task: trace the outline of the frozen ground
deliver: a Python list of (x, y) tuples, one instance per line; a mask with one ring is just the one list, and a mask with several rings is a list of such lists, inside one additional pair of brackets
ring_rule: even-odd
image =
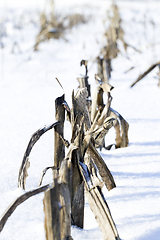
[[(24, 191), (17, 188), (18, 171), (27, 145), (31, 135), (42, 126), (54, 122), (54, 99), (63, 93), (55, 79), (56, 76), (61, 82), (65, 90), (67, 103), (71, 104), (71, 90), (77, 88), (78, 84), (76, 78), (85, 70), (79, 66), (81, 59), (89, 59), (89, 80), (94, 89), (95, 84), (94, 75), (97, 71), (97, 67), (94, 61), (102, 46), (102, 37), (104, 30), (102, 21), (111, 2), (103, 0), (85, 1), (66, 1), (60, 0), (56, 1), (56, 11), (63, 14), (67, 12), (80, 12), (93, 17), (87, 24), (76, 27), (66, 33), (67, 43), (63, 40), (52, 40), (42, 43), (38, 52), (33, 52), (33, 46), (35, 42), (35, 37), (39, 29), (39, 13), (44, 7), (44, 0), (24, 1), (13, 0), (15, 1), (1, 0), (0, 5), (1, 9), (0, 22), (6, 30), (6, 36), (1, 39), (5, 48), (0, 48), (0, 168), (0, 214), (2, 214), (11, 202)], [(160, 240), (160, 112), (160, 89), (158, 85), (157, 75), (158, 69), (156, 69), (131, 89), (130, 84), (145, 70), (152, 64), (160, 60), (159, 56), (160, 16), (159, 18), (160, 3), (152, 1), (118, 1), (123, 22), (123, 27), (125, 31), (125, 38), (128, 43), (140, 50), (141, 54), (130, 48), (126, 54), (120, 42), (121, 53), (113, 62), (113, 71), (112, 78), (110, 83), (115, 87), (112, 93), (113, 98), (112, 107), (120, 113), (130, 124), (129, 133), (129, 147), (110, 151), (103, 150), (101, 153), (114, 177), (117, 187), (109, 192), (104, 188), (104, 193), (120, 236), (122, 240)], [(45, 240), (43, 205), (43, 193), (28, 200), (17, 208), (6, 224), (0, 236), (1, 240), (29, 240)], [(53, 132), (49, 131), (36, 144), (30, 156), (31, 165), (26, 185), (26, 191), (37, 187), (41, 173), (44, 168), (53, 164)], [(72, 228), (72, 235), (75, 240), (83, 239), (87, 240), (92, 239), (101, 240), (102, 236), (92, 213), (86, 202), (85, 215), (85, 223), (84, 230)], [(110, 144), (114, 142), (114, 132), (112, 129), (105, 140)], [(15, 54), (11, 53), (14, 41), (18, 42), (21, 52), (20, 54), (15, 48)], [(51, 172), (47, 173), (44, 183), (52, 181)], [(70, 126), (66, 124), (66, 138), (70, 137)], [(126, 70), (133, 66), (136, 68), (126, 74)]]

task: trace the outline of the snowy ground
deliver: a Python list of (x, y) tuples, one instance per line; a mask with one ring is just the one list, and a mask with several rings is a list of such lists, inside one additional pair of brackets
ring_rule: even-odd
[[(71, 104), (71, 95), (72, 89), (76, 89), (78, 85), (76, 78), (85, 70), (78, 65), (82, 59), (89, 59), (89, 80), (94, 89), (95, 84), (94, 75), (97, 71), (97, 67), (94, 61), (102, 46), (102, 36), (104, 31), (103, 20), (111, 2), (103, 0), (83, 1), (78, 2), (58, 0), (55, 5), (57, 13), (76, 12), (91, 15), (91, 19), (87, 24), (76, 27), (66, 33), (67, 43), (63, 39), (57, 40), (52, 40), (42, 43), (38, 52), (32, 51), (39, 28), (39, 13), (44, 7), (44, 1), (23, 1), (13, 0), (15, 1), (1, 0), (0, 5), (1, 9), (0, 18), (1, 27), (5, 27), (6, 35), (1, 40), (5, 48), (0, 48), (0, 140), (0, 214), (2, 214), (11, 202), (19, 195), (23, 193), (17, 186), (18, 171), (27, 145), (31, 135), (42, 126), (54, 122), (54, 99), (63, 93), (55, 79), (55, 76), (60, 80), (65, 90), (67, 103)], [(129, 123), (129, 147), (110, 151), (103, 150), (101, 153), (114, 177), (117, 187), (109, 192), (104, 188), (103, 190), (121, 239), (126, 240), (160, 240), (160, 125), (160, 90), (157, 85), (158, 84), (157, 75), (158, 69), (156, 69), (132, 88), (129, 87), (137, 77), (152, 64), (159, 61), (160, 44), (159, 40), (160, 32), (160, 3), (152, 1), (118, 1), (123, 22), (123, 27), (125, 31), (125, 41), (140, 50), (141, 54), (130, 48), (126, 54), (120, 42), (121, 53), (113, 62), (113, 71), (112, 78), (110, 83), (115, 87), (112, 93), (113, 98), (112, 107), (120, 113)], [(17, 208), (6, 224), (0, 236), (2, 240), (36, 239), (45, 240), (43, 205), (43, 193), (28, 200)], [(29, 169), (29, 175), (26, 185), (26, 191), (37, 187), (41, 173), (44, 168), (53, 164), (53, 132), (49, 131), (36, 144), (30, 156), (31, 165)], [(94, 217), (86, 202), (85, 215), (85, 223), (84, 230), (72, 228), (72, 235), (75, 240), (83, 239), (87, 240), (92, 239), (101, 240), (102, 236)], [(112, 129), (105, 140), (110, 144), (114, 142), (114, 132)], [(14, 41), (18, 42), (21, 52), (11, 53)], [(65, 138), (69, 139), (70, 133), (70, 125), (66, 124)], [(43, 183), (51, 182), (52, 178), (49, 171)], [(126, 70), (133, 66), (136, 68), (126, 74)]]

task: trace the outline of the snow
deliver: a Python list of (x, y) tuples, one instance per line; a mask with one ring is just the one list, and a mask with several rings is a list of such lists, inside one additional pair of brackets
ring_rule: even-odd
[[(63, 0), (55, 1), (55, 8), (57, 12), (63, 14), (76, 12), (83, 13), (92, 18), (87, 24), (78, 26), (66, 32), (67, 42), (62, 39), (58, 40), (51, 40), (40, 44), (38, 53), (33, 51), (36, 36), (39, 30), (39, 12), (45, 8), (46, 1), (38, 0), (30, 1), (6, 0), (1, 0), (0, 5), (1, 9), (0, 22), (1, 29), (5, 29), (6, 35), (1, 38), (4, 48), (0, 48), (0, 149), (0, 167), (1, 171), (0, 178), (0, 216), (15, 198), (25, 192), (17, 187), (18, 172), (23, 156), (31, 135), (40, 128), (54, 122), (54, 99), (64, 93), (55, 79), (59, 79), (65, 91), (67, 103), (71, 106), (71, 95), (72, 89), (77, 89), (78, 83), (76, 79), (79, 75), (84, 73), (84, 68), (79, 64), (82, 59), (89, 59), (89, 79), (93, 91), (95, 86), (94, 75), (97, 71), (95, 60), (102, 46), (104, 28), (103, 21), (106, 17), (106, 12), (112, 1), (84, 1)], [(160, 156), (160, 90), (157, 86), (158, 82), (157, 75), (158, 69), (156, 68), (145, 78), (138, 83), (132, 89), (130, 86), (140, 74), (152, 64), (159, 61), (159, 52), (160, 48), (159, 39), (160, 30), (159, 26), (160, 22), (159, 14), (160, 2), (148, 1), (117, 1), (123, 21), (122, 25), (125, 32), (125, 41), (142, 52), (141, 54), (130, 48), (125, 52), (121, 43), (119, 45), (121, 51), (117, 59), (113, 60), (113, 71), (110, 83), (115, 87), (112, 92), (113, 100), (111, 106), (123, 116), (129, 123), (129, 147), (121, 149), (102, 150), (101, 154), (114, 177), (117, 187), (109, 192), (104, 186), (103, 191), (119, 233), (121, 240), (155, 240), (160, 239)], [(43, 204), (43, 193), (29, 199), (18, 207), (8, 220), (0, 236), (2, 240), (36, 239), (45, 240)], [(26, 184), (26, 191), (38, 186), (39, 179), (44, 168), (53, 165), (53, 133), (51, 129), (41, 137), (32, 150), (30, 157), (31, 166), (28, 171), (29, 175)], [(102, 235), (87, 202), (86, 201), (84, 231), (72, 226), (72, 235), (75, 240), (102, 239)], [(110, 144), (114, 142), (114, 131), (112, 128), (105, 140)], [(52, 173), (49, 169), (44, 179), (44, 184), (52, 181)], [(66, 122), (65, 137), (70, 141), (70, 125)], [(15, 40), (19, 44), (20, 52), (15, 46), (15, 54), (11, 53)], [(130, 67), (135, 67), (134, 69), (125, 74)]]

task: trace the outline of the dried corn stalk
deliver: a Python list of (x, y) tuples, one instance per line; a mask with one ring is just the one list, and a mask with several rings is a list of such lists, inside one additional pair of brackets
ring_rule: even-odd
[(42, 12), (40, 15), (40, 24), (41, 26), (40, 31), (36, 38), (36, 42), (34, 48), (35, 51), (39, 50), (38, 49), (39, 44), (43, 41), (44, 41), (48, 40), (52, 38), (57, 39), (61, 38), (67, 41), (65, 38), (65, 30), (69, 28), (69, 29), (76, 25), (80, 24), (85, 24), (88, 20), (90, 18), (86, 18), (84, 15), (80, 14), (72, 14), (68, 16), (68, 15), (63, 17), (59, 17), (55, 14), (54, 1), (50, 1), (50, 7), (49, 5), (50, 10), (50, 14), (48, 17), (45, 12)]
[[(92, 125), (94, 121), (94, 126), (92, 130), (93, 132), (93, 137), (95, 140), (95, 146), (100, 148), (100, 151), (104, 146), (107, 150), (108, 148), (109, 147), (105, 147), (105, 143), (104, 140), (105, 136), (111, 127), (114, 126), (116, 134), (116, 139), (115, 137), (116, 144), (116, 148), (123, 147), (127, 147), (129, 142), (128, 137), (128, 133), (129, 125), (123, 117), (117, 112), (111, 108), (111, 104), (112, 100), (111, 92), (114, 87), (109, 84), (110, 83), (104, 82), (96, 75), (95, 74), (95, 78), (98, 84), (99, 84), (98, 88), (96, 88), (96, 90), (92, 106), (91, 119), (92, 123)], [(103, 96), (104, 92), (107, 94), (108, 98), (106, 105), (104, 104), (103, 100)]]
[(122, 20), (120, 15), (118, 6), (116, 5), (115, 1), (112, 1), (112, 4), (109, 12), (108, 13), (107, 22), (109, 19), (109, 27), (108, 25), (104, 34), (104, 41), (103, 46), (98, 57), (97, 58), (98, 70), (98, 74), (101, 79), (106, 82), (108, 82), (111, 77), (112, 68), (111, 63), (112, 59), (117, 58), (118, 54), (120, 51), (118, 47), (118, 40), (120, 40), (123, 44), (125, 51), (127, 51), (127, 47), (131, 47), (136, 51), (141, 52), (134, 47), (128, 44), (124, 39), (124, 32), (121, 25)]
[[(72, 143), (74, 138), (75, 144), (77, 139), (78, 140), (80, 152), (80, 156), (83, 158), (87, 154), (91, 156), (91, 160), (90, 158), (88, 164), (92, 163), (91, 162), (95, 164), (98, 169), (99, 173), (105, 184), (108, 190), (110, 190), (116, 186), (113, 178), (110, 172), (99, 153), (98, 152), (91, 142), (92, 139), (92, 141), (96, 139), (98, 147), (99, 147), (99, 143), (103, 142), (104, 137), (110, 128), (112, 127), (114, 119), (113, 118), (107, 119), (106, 118), (102, 126), (98, 126), (98, 129), (97, 127), (97, 123), (96, 121), (91, 124), (93, 125), (90, 124), (89, 117), (89, 113), (86, 107), (85, 103), (86, 99), (85, 100), (81, 101), (81, 97), (80, 93), (84, 91), (84, 93), (86, 93), (86, 88), (80, 88), (76, 94), (77, 98), (75, 98), (73, 94), (72, 99), (72, 105), (71, 115), (78, 114), (78, 113), (83, 114), (83, 118), (81, 115), (77, 115), (77, 117), (74, 126), (76, 126), (76, 131), (72, 133)], [(74, 133), (78, 131), (79, 131), (79, 135)], [(83, 127), (83, 120), (84, 122), (84, 126), (88, 126), (87, 127)], [(85, 98), (87, 98), (87, 94), (84, 95)], [(78, 104), (76, 104), (75, 101), (78, 100)], [(79, 142), (78, 136), (79, 136), (81, 140)], [(79, 101), (80, 99), (80, 103), (82, 102), (83, 103), (79, 105)], [(70, 118), (73, 119), (73, 116)], [(76, 146), (78, 146), (77, 143)]]
[(87, 101), (88, 93), (87, 88), (80, 88), (77, 92), (75, 96), (74, 97), (74, 106), (75, 104), (74, 108), (75, 113), (74, 113), (75, 115), (80, 114), (84, 116), (84, 121), (86, 129), (88, 130), (91, 126), (89, 115), (88, 109), (87, 106)]

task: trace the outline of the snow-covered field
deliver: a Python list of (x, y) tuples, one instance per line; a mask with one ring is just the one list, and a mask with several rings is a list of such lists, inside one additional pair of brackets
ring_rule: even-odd
[[(78, 26), (66, 32), (67, 42), (62, 39), (58, 40), (51, 40), (40, 44), (38, 53), (33, 51), (36, 36), (39, 30), (39, 13), (44, 9), (45, 0), (24, 1), (12, 0), (0, 0), (0, 28), (5, 30), (6, 35), (0, 38), (0, 154), (0, 216), (13, 200), (24, 191), (17, 188), (17, 181), (19, 169), (25, 150), (31, 135), (37, 130), (47, 124), (54, 122), (54, 99), (61, 95), (62, 91), (55, 79), (57, 77), (62, 84), (65, 91), (67, 103), (71, 104), (71, 95), (72, 89), (77, 89), (78, 83), (76, 79), (79, 75), (84, 73), (84, 68), (80, 66), (80, 60), (89, 59), (89, 80), (93, 92), (95, 84), (94, 75), (97, 71), (95, 59), (98, 55), (103, 44), (102, 38), (104, 31), (103, 19), (106, 17), (106, 13), (112, 1), (98, 0), (83, 1), (59, 0), (55, 1), (55, 10), (60, 14), (77, 12), (85, 14), (91, 18), (87, 24)], [(110, 83), (115, 87), (112, 93), (113, 98), (112, 107), (120, 113), (129, 123), (129, 147), (110, 151), (102, 150), (101, 154), (114, 177), (117, 187), (109, 192), (104, 187), (103, 191), (122, 240), (160, 240), (160, 100), (160, 87), (158, 89), (157, 68), (131, 89), (130, 86), (136, 78), (152, 64), (159, 61), (160, 44), (159, 40), (160, 34), (160, 1), (117, 1), (123, 22), (122, 26), (125, 32), (125, 41), (140, 50), (141, 54), (129, 47), (126, 54), (120, 42), (119, 46), (121, 50), (117, 59), (113, 60), (113, 71)], [(28, 200), (19, 206), (7, 222), (0, 236), (1, 240), (29, 240), (45, 240), (43, 204), (43, 193)], [(53, 165), (53, 131), (49, 131), (37, 142), (30, 156), (31, 165), (28, 172), (29, 176), (26, 183), (26, 191), (37, 187), (41, 173), (45, 167)], [(86, 201), (85, 214), (85, 222), (84, 231), (72, 226), (72, 235), (75, 240), (102, 239), (102, 235), (87, 202)], [(106, 139), (109, 144), (114, 142), (114, 131), (112, 128)], [(70, 141), (70, 125), (66, 123), (65, 136)], [(44, 180), (44, 184), (52, 181), (52, 175), (49, 171)], [(15, 47), (15, 54), (11, 53), (15, 40), (18, 44), (20, 52)], [(136, 67), (127, 73), (124, 72), (131, 67)]]

